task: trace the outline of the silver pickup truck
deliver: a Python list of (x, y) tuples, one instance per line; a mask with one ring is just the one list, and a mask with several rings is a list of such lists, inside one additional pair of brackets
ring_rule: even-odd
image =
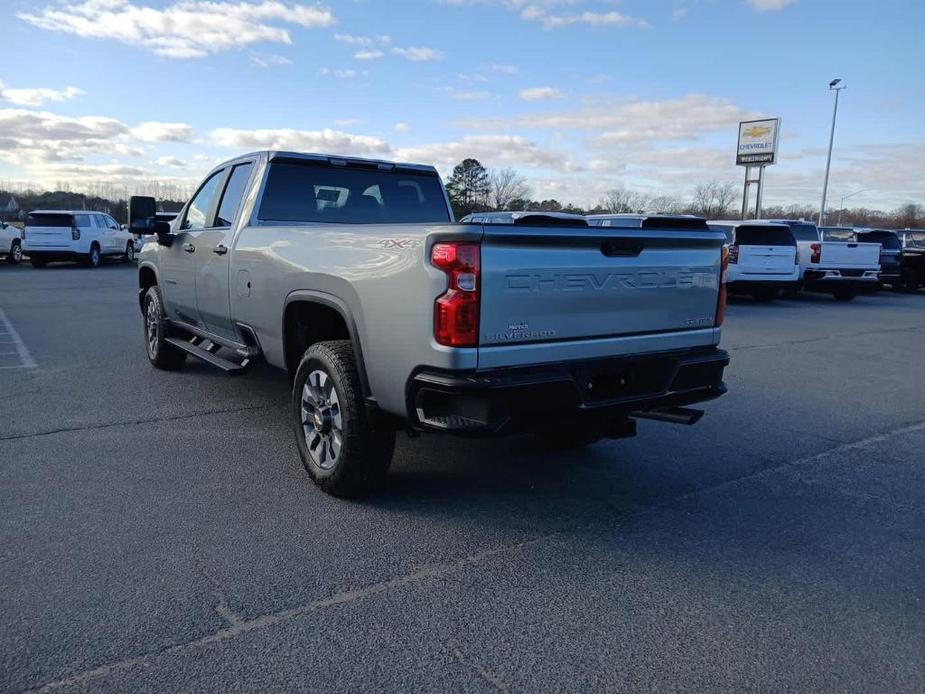
[(157, 220), (154, 198), (134, 197), (130, 202), (130, 231), (153, 236), (139, 256), (139, 295), (149, 361), (159, 369), (178, 369), (191, 354), (231, 373), (241, 373), (259, 359), (288, 372), (292, 380), (291, 418), (301, 459), (312, 478), (328, 493), (347, 496), (364, 494), (382, 480), (391, 460), (396, 431), (441, 432), (472, 436), (533, 431), (551, 446), (570, 446), (634, 435), (636, 417), (691, 424), (703, 413), (686, 406), (722, 395), (727, 354), (717, 348), (725, 306), (723, 234), (711, 232), (701, 220), (669, 228), (607, 229), (589, 227), (585, 219), (525, 213), (502, 223), (455, 223), (443, 185), (434, 167), (340, 157), (272, 151), (247, 154), (216, 167), (170, 225)]

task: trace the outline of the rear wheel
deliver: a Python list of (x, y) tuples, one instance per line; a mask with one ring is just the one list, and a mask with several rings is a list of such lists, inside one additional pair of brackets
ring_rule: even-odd
[(896, 289), (901, 289), (906, 292), (911, 293), (918, 291), (920, 285), (916, 278), (912, 273), (908, 273), (903, 276), (901, 284), (895, 286)]
[(12, 243), (10, 252), (8, 255), (8, 260), (13, 264), (20, 264), (23, 258), (23, 254), (20, 241), (18, 239), (14, 239)]
[(143, 312), (145, 324), (146, 353), (152, 365), (156, 368), (164, 370), (176, 370), (182, 367), (186, 359), (186, 352), (180, 350), (166, 342), (166, 318), (161, 298), (157, 286), (153, 286), (148, 289), (143, 302)]
[(123, 262), (132, 262), (135, 260), (135, 256), (134, 243), (129, 241), (126, 247), (126, 251), (122, 258)]
[(95, 268), (100, 266), (102, 258), (99, 246), (94, 242), (91, 246), (89, 253), (84, 259), (84, 264), (88, 267)]
[(844, 302), (851, 301), (857, 296), (858, 291), (856, 287), (840, 287), (833, 290), (833, 296), (835, 300)]
[(313, 480), (326, 492), (335, 496), (356, 497), (367, 494), (381, 484), (390, 465), (394, 449), (395, 431), (376, 428), (369, 418), (362, 395), (359, 376), (351, 343), (344, 340), (315, 343), (304, 353), (294, 378), (291, 403), (293, 423), (298, 448), (302, 463)]

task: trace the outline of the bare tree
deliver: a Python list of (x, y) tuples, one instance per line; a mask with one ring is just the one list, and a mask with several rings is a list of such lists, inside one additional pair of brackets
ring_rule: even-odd
[(735, 186), (730, 182), (723, 183), (714, 180), (709, 182), (698, 184), (695, 188), (691, 208), (693, 212), (709, 219), (721, 219), (728, 215), (730, 207), (737, 197)]
[(489, 169), (488, 178), (489, 190), (488, 195), (490, 207), (499, 211), (508, 210), (513, 201), (528, 199), (531, 193), (531, 189), (524, 177), (512, 168)]
[(599, 206), (610, 213), (625, 213), (636, 212), (645, 207), (645, 197), (635, 192), (622, 188), (617, 188), (606, 192), (599, 202)]
[(896, 226), (900, 228), (915, 228), (920, 227), (925, 219), (925, 208), (921, 205), (910, 203), (900, 206), (893, 214)]

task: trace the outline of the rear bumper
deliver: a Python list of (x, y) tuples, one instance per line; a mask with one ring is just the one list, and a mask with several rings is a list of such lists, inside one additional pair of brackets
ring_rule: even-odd
[(772, 280), (764, 279), (760, 280), (742, 279), (729, 282), (727, 286), (729, 291), (734, 293), (739, 292), (748, 292), (763, 288), (776, 289), (783, 291), (787, 291), (799, 289), (800, 285), (799, 281), (789, 277), (779, 280)]
[(88, 254), (79, 252), (72, 250), (48, 250), (24, 248), (23, 250), (24, 254), (31, 258), (35, 258), (50, 261), (75, 261), (83, 258)]
[(845, 269), (807, 269), (804, 275), (804, 283), (808, 286), (812, 284), (818, 285), (850, 282), (862, 284), (865, 283), (877, 283), (880, 279), (880, 275), (879, 270)]
[(599, 359), (460, 374), (422, 370), (413, 375), (407, 386), (408, 410), (412, 425), (419, 429), (471, 435), (489, 435), (536, 429), (556, 418), (579, 416), (602, 421), (628, 417), (634, 412), (684, 406), (717, 398), (726, 392), (722, 377), (730, 358), (725, 351), (708, 348), (607, 359)]

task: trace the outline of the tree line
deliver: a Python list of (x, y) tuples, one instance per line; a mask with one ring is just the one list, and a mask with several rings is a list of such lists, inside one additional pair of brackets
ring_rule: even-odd
[[(585, 208), (553, 199), (534, 200), (527, 179), (512, 168), (487, 169), (476, 159), (468, 157), (455, 166), (446, 186), (457, 219), (472, 212), (493, 211), (550, 211), (580, 214), (639, 213), (692, 214), (710, 219), (734, 219), (739, 217), (741, 210), (739, 187), (730, 182), (710, 181), (697, 184), (690, 199), (618, 188), (607, 191), (594, 206)], [(827, 209), (827, 225), (900, 228), (919, 228), (925, 226), (925, 206), (910, 203), (889, 211), (861, 208)], [(818, 209), (803, 205), (765, 206), (762, 211), (762, 217), (815, 220), (818, 216)]]
[[(710, 219), (738, 218), (740, 211), (739, 187), (730, 182), (710, 181), (697, 184), (690, 199), (618, 188), (607, 191), (594, 206), (584, 208), (554, 199), (534, 199), (527, 179), (513, 168), (487, 169), (475, 158), (466, 158), (455, 166), (445, 185), (457, 218), (479, 211), (541, 211), (586, 214), (654, 212), (677, 214), (693, 214)], [(29, 211), (36, 209), (81, 209), (106, 212), (122, 223), (127, 223), (127, 190), (111, 184), (97, 184), (87, 188), (87, 192), (76, 192), (61, 184), (56, 191), (41, 191), (22, 187), (14, 191), (12, 186), (0, 186), (0, 212), (9, 221), (22, 220)], [(831, 225), (900, 228), (925, 228), (925, 205), (909, 203), (890, 211), (863, 208), (829, 209), (827, 223)], [(133, 192), (153, 196), (159, 200), (158, 209), (165, 211), (178, 211), (193, 191), (152, 181), (146, 184), (138, 184)], [(816, 219), (819, 209), (803, 205), (767, 206), (762, 211), (765, 218)], [(3, 213), (3, 207), (12, 195), (18, 205), (17, 211)]]

